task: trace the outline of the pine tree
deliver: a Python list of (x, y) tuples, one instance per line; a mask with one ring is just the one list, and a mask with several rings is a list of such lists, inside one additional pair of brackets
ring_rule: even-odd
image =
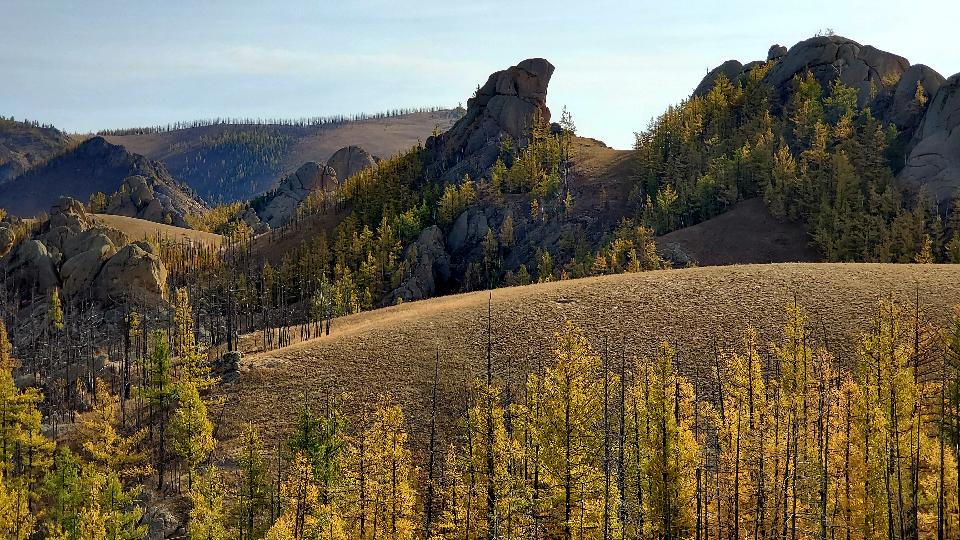
[(236, 488), (237, 494), (236, 498), (237, 504), (235, 511), (245, 538), (254, 538), (262, 534), (262, 520), (269, 504), (268, 495), (267, 467), (263, 455), (264, 449), (258, 432), (252, 424), (247, 424), (241, 432), (239, 448), (235, 456), (240, 475)]
[(170, 445), (172, 451), (187, 465), (188, 479), (188, 488), (192, 488), (194, 472), (199, 464), (205, 461), (215, 445), (215, 441), (213, 437), (213, 425), (208, 419), (206, 406), (200, 398), (197, 388), (192, 382), (184, 381), (177, 384), (176, 391), (178, 402), (169, 426)]
[(189, 493), (192, 506), (189, 516), (188, 531), (190, 538), (201, 540), (226, 540), (229, 536), (226, 526), (227, 516), (224, 506), (224, 486), (215, 467), (209, 467), (200, 477)]

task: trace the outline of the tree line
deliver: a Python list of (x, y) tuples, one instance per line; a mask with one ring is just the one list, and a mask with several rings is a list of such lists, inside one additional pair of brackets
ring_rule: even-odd
[(450, 108), (435, 105), (434, 107), (420, 107), (398, 108), (372, 113), (358, 113), (350, 115), (343, 115), (317, 116), (296, 118), (222, 117), (170, 123), (163, 125), (101, 130), (95, 133), (101, 136), (113, 136), (136, 135), (163, 133), (201, 127), (224, 125), (245, 125), (311, 127), (337, 125), (360, 121), (389, 118), (411, 114), (441, 112)]

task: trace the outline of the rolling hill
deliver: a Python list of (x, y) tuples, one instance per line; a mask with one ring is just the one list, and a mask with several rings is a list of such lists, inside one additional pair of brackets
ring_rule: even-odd
[(41, 126), (34, 123), (17, 121), (10, 119), (0, 118), (0, 184), (11, 180), (28, 169), (68, 149), (73, 143), (72, 138), (67, 134), (55, 128), (47, 126)]
[(433, 112), (419, 112), (345, 122), (306, 126), (275, 124), (216, 124), (168, 131), (104, 136), (109, 142), (124, 146), (127, 150), (164, 163), (173, 176), (187, 183), (205, 199), (214, 202), (248, 199), (272, 188), (277, 180), (310, 160), (325, 163), (338, 149), (357, 144), (373, 155), (387, 157), (427, 139), (435, 129), (447, 130), (460, 115), (455, 110), (440, 110)]
[(106, 214), (95, 214), (97, 220), (109, 227), (117, 229), (126, 234), (131, 240), (152, 239), (158, 236), (175, 241), (208, 245), (212, 247), (217, 247), (223, 242), (223, 237), (217, 234), (169, 225), (132, 217)]
[[(818, 339), (826, 339), (841, 362), (850, 361), (852, 338), (866, 327), (880, 299), (892, 297), (911, 307), (918, 293), (924, 315), (941, 324), (950, 316), (952, 306), (960, 302), (960, 266), (923, 265), (805, 263), (692, 268), (580, 279), (493, 290), (492, 295), (492, 349), (497, 378), (522, 381), (532, 355), (546, 356), (552, 348), (553, 332), (567, 319), (584, 328), (596, 349), (607, 339), (612, 352), (629, 357), (652, 354), (661, 340), (668, 340), (679, 349), (681, 372), (692, 377), (705, 376), (713, 366), (715, 347), (734, 347), (749, 324), (757, 329), (762, 343), (780, 338), (786, 317), (784, 307), (795, 299), (808, 311)], [(301, 393), (318, 402), (342, 392), (348, 412), (384, 393), (403, 405), (410, 417), (412, 437), (420, 445), (424, 440), (436, 352), (440, 355), (440, 399), (446, 427), (462, 413), (468, 380), (479, 374), (484, 363), (488, 293), (484, 291), (409, 303), (334, 320), (331, 335), (273, 351), (250, 354), (243, 359), (239, 383), (226, 386), (225, 424), (227, 447), (242, 422), (258, 423), (263, 433), (279, 433), (291, 424)], [(258, 337), (247, 335), (246, 346), (253, 347)]]

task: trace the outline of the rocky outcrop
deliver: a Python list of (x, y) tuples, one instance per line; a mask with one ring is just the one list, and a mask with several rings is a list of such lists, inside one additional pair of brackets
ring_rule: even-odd
[(827, 88), (830, 82), (837, 79), (858, 90), (859, 105), (864, 106), (875, 100), (891, 93), (910, 64), (905, 58), (868, 45), (864, 46), (852, 40), (839, 36), (817, 36), (796, 44), (772, 67), (765, 79), (780, 96), (787, 96), (792, 90), (791, 82), (795, 76), (802, 75), (808, 71), (816, 77), (823, 87)]
[(447, 240), (451, 253), (456, 253), (474, 246), (482, 242), (486, 235), (489, 227), (487, 218), (483, 211), (480, 207), (474, 206), (464, 211), (455, 221), (448, 235)]
[[(101, 192), (108, 196), (119, 191), (120, 198), (111, 197), (110, 204), (132, 217), (150, 216), (146, 219), (163, 222), (168, 221), (177, 225), (185, 225), (183, 218), (186, 214), (203, 212), (206, 206), (194, 197), (191, 191), (172, 178), (163, 165), (136, 154), (129, 153), (123, 147), (111, 144), (101, 137), (93, 137), (70, 151), (56, 157), (9, 182), (0, 186), (0, 206), (18, 216), (33, 216), (45, 211), (62, 196), (71, 197), (86, 202), (93, 193)], [(140, 182), (135, 186), (127, 185), (126, 179), (139, 176), (149, 189), (141, 189)], [(139, 195), (137, 201), (128, 201), (126, 195)], [(158, 201), (150, 207), (150, 200)]]
[(154, 253), (154, 249), (149, 243), (137, 241), (122, 248), (104, 264), (94, 282), (94, 289), (98, 297), (104, 300), (115, 301), (123, 299), (149, 303), (161, 302), (167, 279), (167, 272), (158, 255)]
[(916, 190), (923, 189), (927, 195), (932, 196), (938, 201), (946, 201), (957, 196), (960, 189), (960, 73), (946, 80), (927, 105), (922, 121), (914, 136), (914, 145), (907, 158), (905, 166), (898, 177), (901, 183)]
[(8, 223), (0, 223), (0, 257), (4, 256), (10, 252), (14, 246), (16, 241), (16, 233), (12, 225)]
[(442, 231), (435, 225), (423, 230), (415, 243), (408, 248), (407, 257), (412, 263), (409, 271), (401, 285), (388, 296), (387, 303), (395, 303), (399, 300), (406, 301), (411, 301), (434, 296), (438, 289), (439, 285), (450, 279), (451, 266), (451, 259), (445, 248)]
[(920, 124), (921, 118), (926, 107), (919, 102), (917, 98), (918, 83), (922, 88), (924, 97), (927, 103), (934, 97), (945, 81), (944, 77), (928, 66), (921, 64), (916, 64), (907, 69), (901, 77), (893, 93), (888, 119), (896, 125), (900, 130), (912, 130)]
[(200, 214), (206, 211), (205, 207), (196, 201), (188, 198), (184, 198), (182, 192), (172, 187), (166, 182), (162, 182), (140, 175), (134, 175), (124, 179), (118, 190), (109, 196), (103, 213), (132, 217), (160, 223), (167, 223), (181, 227), (188, 227), (186, 216), (190, 214)]
[[(92, 216), (86, 213), (84, 206), (74, 199), (62, 198), (51, 207), (48, 219), (31, 238), (23, 239), (1, 262), (15, 290), (24, 295), (33, 290), (43, 297), (51, 288), (61, 288), (66, 299), (84, 298), (108, 303), (122, 299), (150, 302), (158, 302), (166, 285), (166, 270), (150, 244), (142, 242), (129, 244), (126, 235), (120, 231), (100, 225)], [(0, 226), (0, 235), (8, 228)]]
[(767, 62), (778, 60), (786, 55), (788, 51), (786, 47), (779, 44), (774, 44), (769, 48), (767, 56)]
[(307, 162), (295, 172), (283, 178), (275, 189), (252, 202), (252, 206), (261, 220), (271, 227), (275, 228), (283, 225), (295, 217), (297, 208), (307, 197), (312, 192), (321, 190), (327, 192), (335, 191), (339, 184), (336, 172), (333, 168), (314, 162)]
[(36, 291), (42, 295), (52, 288), (59, 286), (59, 280), (56, 269), (55, 260), (44, 243), (38, 240), (25, 239), (9, 254), (5, 270), (8, 277), (8, 283), (12, 284), (15, 291), (25, 295), (30, 291)]
[(708, 72), (695, 89), (692, 95), (699, 96), (705, 96), (713, 87), (721, 74), (731, 81), (736, 81), (739, 77), (744, 67), (742, 63), (736, 60), (727, 60), (726, 62)]
[(539, 111), (545, 122), (549, 124), (550, 112), (546, 105), (547, 88), (555, 67), (545, 59), (537, 58), (525, 60), (510, 68), (491, 74), (487, 81), (467, 103), (466, 113), (449, 131), (427, 140), (428, 160), (427, 165), (431, 172), (446, 181), (461, 179), (465, 175), (482, 176), (497, 159), (501, 138), (506, 135), (522, 144), (526, 139), (535, 114)]
[(328, 160), (326, 165), (334, 170), (338, 179), (344, 181), (364, 169), (374, 166), (377, 163), (374, 157), (359, 146), (352, 145), (342, 148), (333, 154)]

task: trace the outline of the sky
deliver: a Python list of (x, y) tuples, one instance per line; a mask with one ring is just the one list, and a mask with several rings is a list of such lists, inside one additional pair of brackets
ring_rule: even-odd
[(597, 138), (616, 148), (628, 148), (653, 117), (688, 95), (710, 68), (732, 58), (745, 62), (765, 58), (770, 44), (791, 45), (826, 29), (932, 67), (946, 77), (960, 71), (960, 49), (955, 38), (960, 2), (940, 0), (905, 5), (902, 1), (750, 2), (587, 0), (513, 1), (289, 0), (272, 5), (258, 0), (206, 1), (154, 0), (102, 1), (0, 0), (0, 115), (37, 120), (75, 133), (216, 117), (297, 117), (372, 112), (405, 107), (455, 106), (465, 101), (490, 73), (531, 57), (547, 57), (556, 67), (547, 98), (556, 118), (564, 105), (572, 112), (579, 134)]

